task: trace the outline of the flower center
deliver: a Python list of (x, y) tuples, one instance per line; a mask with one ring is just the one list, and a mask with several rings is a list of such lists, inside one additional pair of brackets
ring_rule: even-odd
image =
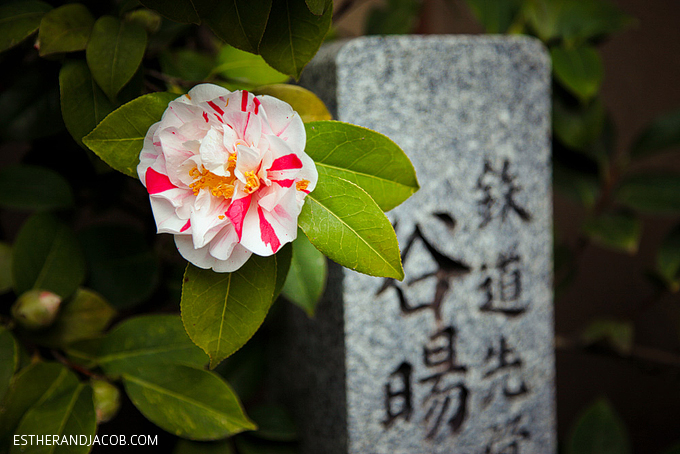
[(243, 174), (246, 178), (246, 184), (244, 190), (247, 194), (251, 194), (257, 190), (260, 186), (260, 178), (256, 175), (254, 171), (247, 171)]
[[(197, 195), (201, 189), (208, 189), (212, 195), (216, 197), (223, 197), (227, 199), (232, 197), (234, 192), (234, 184), (235, 177), (232, 171), (230, 176), (223, 177), (216, 175), (201, 166), (201, 171), (196, 166), (188, 173), (195, 181), (189, 186), (192, 188), (194, 195)], [(234, 165), (230, 156), (228, 169), (234, 167)]]

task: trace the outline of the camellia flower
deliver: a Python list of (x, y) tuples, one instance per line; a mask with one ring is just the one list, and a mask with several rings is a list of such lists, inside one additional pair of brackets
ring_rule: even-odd
[(282, 245), (295, 239), (297, 234), (297, 219), (307, 194), (314, 190), (318, 177), (314, 162), (304, 151), (306, 135), (301, 118), (288, 104), (270, 96), (256, 96), (246, 91), (231, 92), (213, 84), (201, 84), (170, 103), (161, 120), (150, 127), (146, 135), (137, 170), (140, 179), (147, 189), (159, 233), (171, 233), (182, 256), (198, 267), (223, 272), (233, 271), (241, 267), (253, 253), (264, 257), (276, 253)]

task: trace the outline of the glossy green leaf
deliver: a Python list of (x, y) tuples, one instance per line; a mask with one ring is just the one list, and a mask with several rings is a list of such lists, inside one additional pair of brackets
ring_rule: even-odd
[(88, 369), (96, 367), (98, 360), (98, 354), (105, 338), (104, 334), (73, 342), (64, 348), (64, 351), (69, 359), (72, 363)]
[(604, 68), (600, 57), (598, 53), (593, 47), (584, 45), (577, 47), (570, 48), (564, 47), (552, 47), (551, 52), (554, 73), (558, 81), (568, 90), (584, 102), (593, 98), (599, 90), (604, 76)]
[(598, 342), (605, 341), (618, 352), (624, 355), (629, 354), (633, 346), (634, 332), (634, 326), (632, 322), (628, 321), (605, 319), (601, 319), (590, 322), (581, 334), (580, 339), (586, 344), (592, 344)]
[(606, 36), (624, 29), (634, 21), (627, 15), (607, 0), (532, 0), (525, 3), (525, 13), (529, 23), (543, 42), (559, 39), (572, 43), (580, 43), (592, 39)]
[(224, 45), (220, 50), (217, 57), (217, 66), (213, 69), (213, 73), (217, 74), (228, 81), (237, 85), (244, 89), (252, 89), (259, 86), (286, 82), (290, 77), (276, 70), (266, 63), (261, 56), (246, 52), (229, 45)]
[(176, 98), (176, 94), (162, 92), (144, 95), (122, 106), (110, 114), (89, 134), (83, 138), (83, 143), (111, 167), (125, 174), (137, 178), (136, 168), (139, 162), (139, 157), (148, 128), (159, 121), (169, 102)]
[(661, 152), (680, 147), (680, 109), (658, 117), (637, 137), (631, 150), (631, 155), (636, 158), (652, 155)]
[(15, 165), (0, 169), (0, 207), (13, 209), (30, 210), (53, 210), (73, 207), (74, 202), (72, 192), (67, 180), (58, 173), (48, 168), (26, 165)]
[(125, 20), (137, 24), (146, 30), (148, 34), (152, 34), (156, 33), (160, 30), (162, 23), (162, 18), (157, 12), (147, 9), (139, 9), (128, 12), (125, 16)]
[(616, 193), (616, 197), (619, 202), (631, 208), (645, 212), (661, 214), (672, 214), (680, 212), (680, 175), (668, 174), (637, 174), (626, 178), (622, 181)]
[(61, 6), (48, 12), (41, 20), (39, 34), (39, 41), (40, 45), (39, 50), (41, 56), (62, 52), (70, 52), (82, 50), (86, 48), (94, 23), (94, 19), (87, 8), (83, 5), (78, 3), (74, 3)]
[(413, 165), (401, 148), (384, 135), (363, 127), (335, 121), (311, 122), (305, 125), (307, 136), (306, 152), (315, 162), (320, 174), (338, 177), (349, 181), (357, 185), (367, 192), (384, 211), (390, 210), (410, 197), (419, 187)]
[(567, 444), (566, 454), (630, 454), (631, 450), (626, 429), (623, 423), (607, 400), (599, 399), (584, 411), (578, 419)]
[(298, 437), (295, 425), (289, 413), (283, 407), (272, 405), (260, 405), (249, 411), (250, 416), (258, 427), (258, 430), (252, 434), (259, 438), (274, 441), (294, 441)]
[[(30, 409), (22, 419), (15, 433), (16, 436), (31, 435), (50, 437), (57, 435), (60, 439), (64, 437), (85, 435), (88, 439), (96, 433), (96, 420), (91, 387), (82, 383), (78, 383), (74, 373), (69, 372), (76, 381), (75, 385), (58, 394), (56, 393)], [(15, 443), (10, 450), (10, 454), (55, 452), (73, 454), (85, 454), (89, 452), (91, 447), (84, 444), (59, 446), (58, 452), (55, 445), (50, 446), (46, 444), (31, 444), (24, 446)]]
[(522, 2), (518, 0), (467, 0), (467, 3), (474, 13), (476, 18), (484, 27), (487, 33), (491, 33), (495, 34), (507, 32), (514, 21), (519, 11)]
[(300, 86), (288, 84), (275, 84), (256, 89), (254, 92), (259, 95), (270, 95), (288, 103), (300, 116), (303, 122), (331, 120), (332, 116), (323, 102), (312, 92)]
[(317, 16), (311, 13), (304, 0), (280, 0), (273, 2), (270, 17), (274, 19), (268, 22), (259, 49), (260, 53), (271, 66), (279, 71), (298, 79), (303, 69), (316, 53), (324, 39), (330, 27), (332, 14), (332, 8), (328, 8), (322, 16)]
[(110, 99), (114, 100), (119, 91), (127, 84), (136, 72), (142, 61), (146, 47), (147, 35), (144, 29), (135, 23), (125, 22), (110, 16), (102, 16), (95, 22), (86, 51), (86, 59), (93, 77), (99, 86)]
[(401, 280), (404, 276), (397, 239), (391, 224), (380, 208), (364, 190), (349, 181), (330, 175), (320, 173), (317, 186), (313, 192), (308, 195), (297, 222), (312, 244), (323, 253), (342, 266), (373, 276), (390, 277)]
[(196, 440), (217, 440), (247, 430), (254, 430), (256, 427), (246, 416), (237, 397), (228, 384), (215, 373), (182, 365), (181, 364), (141, 366), (135, 371), (123, 374), (123, 380), (127, 394), (142, 414), (155, 424), (167, 431), (181, 437)]
[(293, 257), (288, 275), (282, 293), (286, 298), (306, 311), (309, 316), (313, 316), (318, 302), (322, 296), (326, 283), (328, 271), (326, 257), (312, 245), (302, 231), (298, 231), (297, 239), (293, 242)]
[(590, 155), (589, 149), (601, 134), (604, 126), (606, 116), (606, 112), (601, 101), (597, 99), (585, 106), (570, 106), (558, 97), (554, 95), (553, 100), (553, 120), (554, 132), (557, 138), (565, 145), (573, 150), (585, 152)]
[(0, 326), (0, 399), (2, 399), (9, 387), (12, 378), (18, 366), (19, 353), (18, 346), (13, 336), (9, 330), (2, 326)]
[(4, 242), (0, 242), (0, 294), (4, 293), (12, 289), (12, 247)]
[(215, 57), (206, 53), (202, 53), (189, 49), (180, 49), (173, 52), (168, 51), (161, 53), (160, 60), (163, 73), (169, 76), (178, 78), (187, 81), (202, 81), (208, 78), (216, 64)]
[(272, 6), (272, 0), (261, 0), (254, 2), (250, 0), (192, 0), (197, 4), (202, 21), (208, 25), (218, 37), (234, 47), (253, 53), (258, 52), (268, 22), (274, 23), (283, 21), (287, 19), (276, 14), (276, 10)]
[(276, 272), (276, 281), (272, 299), (276, 300), (281, 293), (288, 275), (292, 260), (292, 244), (287, 242), (276, 254), (277, 269)]
[(213, 368), (244, 345), (253, 335), (263, 322), (270, 308), (276, 284), (276, 257), (262, 257), (254, 255), (241, 268), (231, 273), (218, 273), (188, 264), (185, 274), (181, 302), (182, 319), (187, 332), (193, 341), (210, 356), (210, 367)]
[(114, 110), (115, 106), (107, 97), (95, 82), (86, 63), (82, 61), (72, 61), (64, 64), (59, 74), (61, 109), (64, 122), (68, 131), (79, 145), (83, 146), (82, 138), (88, 134), (110, 113)]
[(318, 16), (322, 15), (326, 10), (327, 8), (332, 7), (332, 0), (305, 0), (307, 6), (312, 13)]
[(642, 232), (642, 221), (637, 217), (628, 213), (605, 213), (593, 218), (587, 219), (584, 223), (582, 228), (585, 234), (595, 243), (608, 248), (633, 254), (637, 252)]
[(70, 228), (53, 216), (48, 214), (36, 214), (27, 220), (18, 234), (13, 248), (12, 267), (15, 293), (21, 294), (33, 288), (51, 291), (65, 298), (71, 295), (83, 281), (85, 276), (85, 265), (81, 249), (74, 234)]
[(146, 300), (154, 291), (160, 281), (160, 266), (158, 257), (146, 242), (141, 232), (124, 225), (109, 224), (90, 227), (82, 232), (79, 236), (88, 264), (88, 286), (98, 292), (115, 307), (122, 308), (128, 308)]
[(197, 442), (184, 439), (180, 439), (176, 445), (173, 454), (234, 454), (234, 451), (232, 450), (230, 441), (214, 442)]
[(163, 0), (140, 0), (141, 4), (156, 11), (165, 17), (174, 21), (184, 23), (191, 23), (198, 24), (201, 22), (196, 9), (196, 0), (175, 0), (171, 1)]
[(93, 337), (103, 332), (116, 314), (115, 310), (99, 295), (89, 290), (79, 289), (69, 301), (64, 302), (55, 322), (45, 331), (34, 336), (36, 341), (45, 345), (57, 347), (65, 347), (73, 342)]
[(420, 0), (388, 0), (385, 6), (374, 8), (367, 17), (366, 26), (366, 35), (374, 35), (408, 34), (413, 32), (418, 23), (419, 14), (422, 3)]
[(657, 252), (656, 259), (656, 269), (673, 292), (680, 290), (680, 225), (677, 225), (666, 235)]
[(10, 48), (20, 43), (39, 28), (41, 19), (46, 13), (52, 9), (50, 5), (41, 1), (18, 1), (6, 4), (0, 7), (0, 52)]
[(6, 432), (0, 431), (0, 443), (4, 446), (9, 446), (9, 439), (4, 437), (10, 437), (24, 415), (30, 408), (43, 403), (52, 397), (77, 386), (77, 378), (66, 367), (59, 363), (49, 362), (40, 362), (28, 366), (18, 372), (11, 380), (9, 389), (0, 406), (0, 428), (6, 429)]
[(107, 374), (114, 377), (130, 371), (134, 371), (140, 366), (180, 363), (202, 367), (207, 363), (207, 357), (188, 337), (179, 317), (175, 315), (147, 315), (126, 320), (115, 327), (103, 340), (99, 353), (98, 362)]

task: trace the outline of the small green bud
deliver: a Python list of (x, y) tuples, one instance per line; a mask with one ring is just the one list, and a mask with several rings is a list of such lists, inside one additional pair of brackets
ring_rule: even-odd
[(93, 389), (93, 398), (96, 414), (97, 424), (108, 422), (110, 420), (116, 415), (120, 407), (120, 394), (118, 388), (105, 380), (91, 379), (91, 385)]
[(21, 295), (11, 308), (12, 317), (23, 327), (32, 330), (38, 330), (50, 326), (54, 321), (58, 313), (60, 305), (62, 301), (60, 296), (48, 291), (35, 289), (28, 291)]

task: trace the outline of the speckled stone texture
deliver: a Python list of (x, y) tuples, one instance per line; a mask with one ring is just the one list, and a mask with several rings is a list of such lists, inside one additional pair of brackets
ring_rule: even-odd
[(301, 426), (303, 452), (307, 454), (461, 454), (556, 453), (555, 435), (550, 166), (550, 65), (544, 48), (535, 40), (522, 37), (402, 36), (361, 38), (324, 47), (306, 71), (300, 83), (320, 94), (338, 119), (385, 133), (405, 150), (415, 166), (422, 189), (388, 215), (396, 227), (406, 274), (404, 282), (375, 278), (333, 267), (329, 287), (315, 319), (309, 320), (295, 308), (288, 308), (276, 354), (289, 377), (280, 382)]

